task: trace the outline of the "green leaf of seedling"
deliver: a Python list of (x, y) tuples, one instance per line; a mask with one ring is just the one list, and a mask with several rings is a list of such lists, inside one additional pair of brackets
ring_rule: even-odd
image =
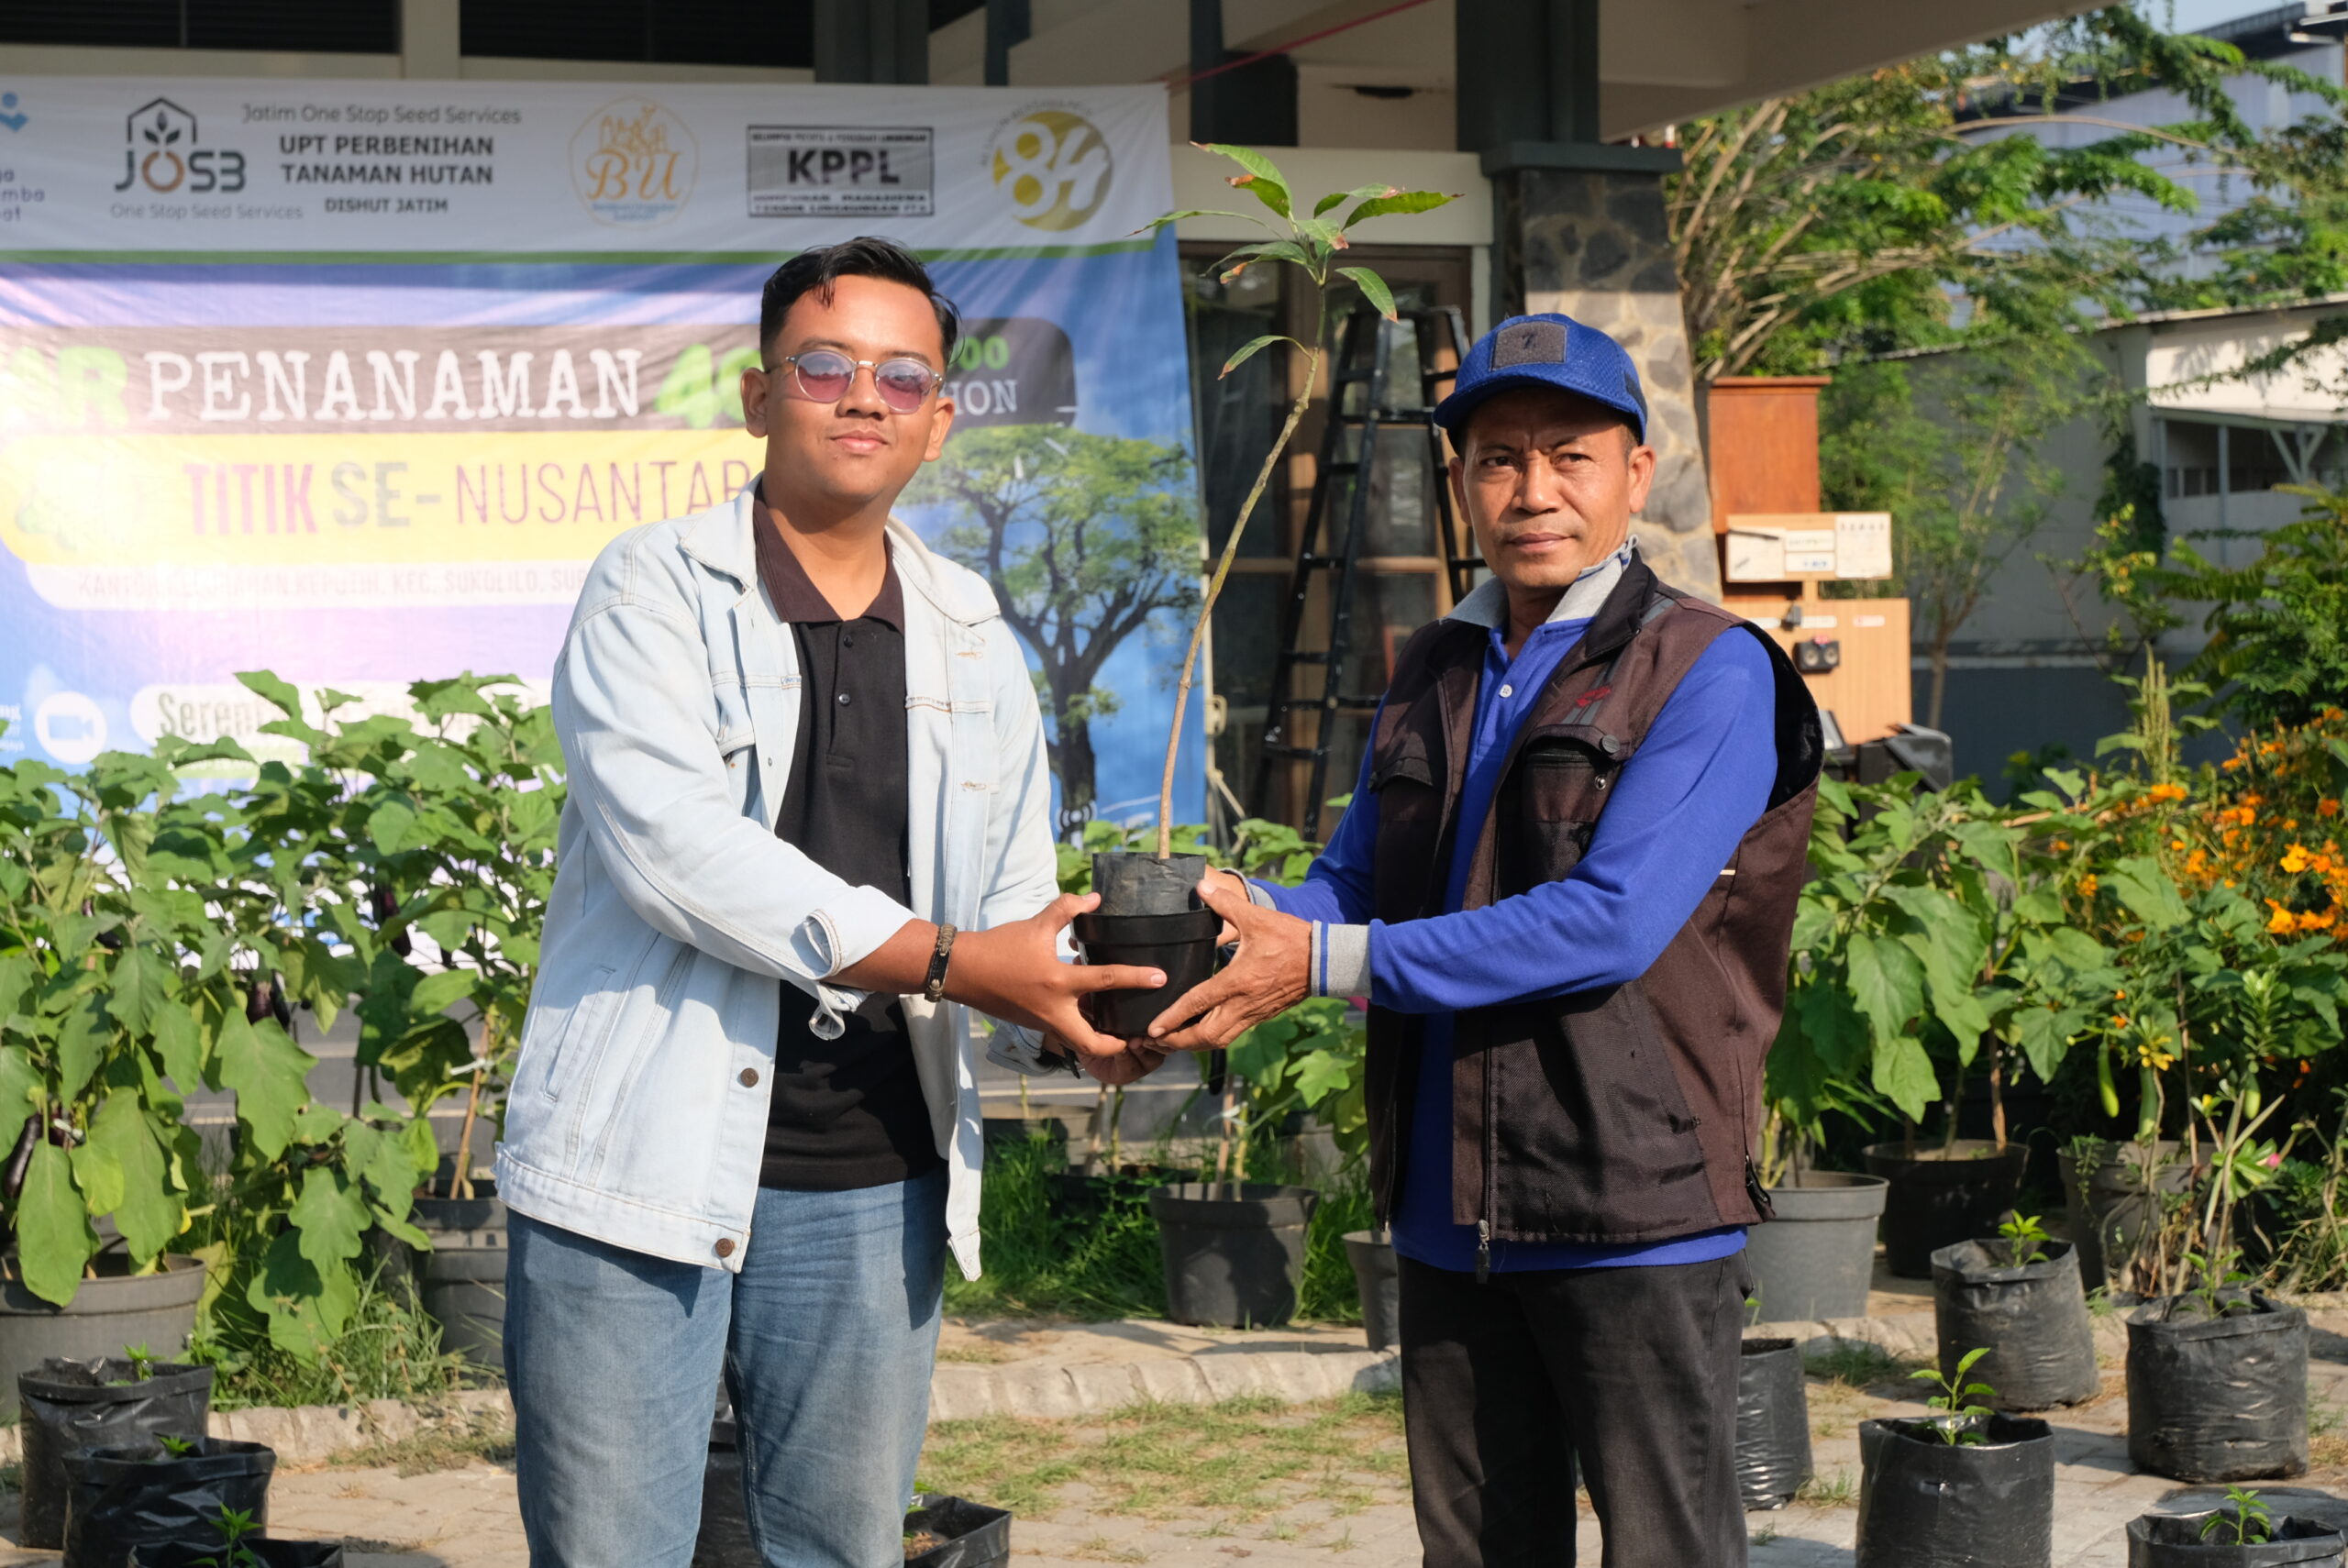
[(133, 944), (126, 947), (112, 966), (107, 991), (107, 1008), (114, 1019), (134, 1035), (147, 1032), (151, 1020), (166, 1006), (178, 977), (176, 971), (141, 944)]
[(301, 1254), (323, 1274), (340, 1263), (359, 1257), (363, 1249), (364, 1234), (371, 1220), (370, 1209), (360, 1193), (341, 1172), (327, 1166), (313, 1166), (304, 1171), (301, 1189), (287, 1217), (298, 1231)]
[(396, 855), (419, 845), (426, 840), (413, 803), (403, 797), (391, 796), (377, 802), (368, 819), (367, 829), (370, 838), (379, 851), (386, 855)]
[(1131, 235), (1154, 234), (1164, 226), (1190, 218), (1208, 216), (1226, 217), (1262, 225), (1262, 219), (1253, 215), (1219, 209), (1180, 209), (1163, 214), (1134, 231)]
[(271, 1342), (305, 1363), (314, 1364), (324, 1347), (346, 1329), (357, 1302), (356, 1282), (348, 1265), (338, 1262), (322, 1270), (305, 1256), (298, 1233), (289, 1230), (275, 1237), (253, 1271), (246, 1289), (246, 1304), (267, 1316)]
[(1902, 1037), (1922, 1005), (1923, 973), (1920, 963), (1909, 949), (1895, 940), (1875, 938), (1864, 932), (1854, 932), (1848, 939), (1845, 957), (1854, 1004), (1873, 1028), (1878, 1051), (1892, 1039)]
[(375, 1222), (382, 1230), (410, 1246), (424, 1251), (432, 1251), (432, 1242), (428, 1234), (415, 1226), (407, 1219), (393, 1215), (386, 1209), (378, 1207), (371, 1209)]
[(41, 1085), (40, 1076), (28, 1053), (18, 1046), (0, 1047), (0, 1149), (13, 1149), (27, 1118), (35, 1113), (34, 1099)]
[(82, 1194), (74, 1187), (66, 1153), (45, 1140), (36, 1143), (17, 1206), (17, 1244), (24, 1282), (32, 1294), (61, 1307), (70, 1304), (78, 1290), (83, 1270), (97, 1246)]
[(1870, 1076), (1874, 1088), (1888, 1098), (1911, 1120), (1921, 1121), (1932, 1101), (1939, 1095), (1939, 1086), (1931, 1062), (1922, 1043), (1911, 1035), (1902, 1035), (1878, 1043)]
[(1401, 194), (1400, 188), (1389, 184), (1371, 184), (1356, 188), (1351, 191), (1328, 193), (1320, 198), (1314, 206), (1312, 215), (1317, 218), (1324, 215), (1333, 209), (1349, 201), (1359, 203), (1380, 197), (1389, 197)]
[(1291, 215), (1291, 201), (1288, 183), (1277, 166), (1262, 154), (1249, 148), (1227, 144), (1192, 143), (1194, 147), (1230, 159), (1245, 171), (1242, 175), (1226, 177), (1228, 184), (1246, 189), (1268, 208), (1284, 218)]
[(1228, 376), (1257, 353), (1275, 343), (1296, 344), (1294, 339), (1282, 335), (1266, 335), (1255, 338), (1238, 349), (1226, 360), (1219, 373), (1219, 378)]
[(1414, 191), (1379, 195), (1364, 202), (1346, 215), (1341, 226), (1349, 229), (1368, 219), (1383, 215), (1413, 214), (1433, 210), (1457, 199), (1458, 195), (1425, 191)]
[(202, 1033), (191, 1009), (184, 1002), (172, 1001), (158, 1010), (151, 1021), (153, 1043), (164, 1069), (183, 1095), (194, 1093), (204, 1087), (204, 1055)]
[(1399, 315), (1390, 289), (1377, 272), (1367, 267), (1353, 266), (1336, 269), (1341, 274), (1352, 279), (1360, 288), (1365, 297), (1380, 315), (1390, 321), (1399, 321)]
[(2153, 858), (2141, 856), (2120, 860), (2101, 879), (2146, 926), (2158, 931), (2183, 923), (2189, 916), (2174, 883)]
[(94, 991), (81, 996), (61, 1021), (57, 1032), (58, 1094), (61, 1100), (70, 1101), (81, 1092), (95, 1073), (113, 1035), (102, 995)]

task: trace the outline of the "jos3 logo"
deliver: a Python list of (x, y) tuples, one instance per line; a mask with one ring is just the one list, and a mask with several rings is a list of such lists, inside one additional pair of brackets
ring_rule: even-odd
[(987, 164), (994, 184), (1010, 198), (1017, 220), (1035, 228), (1058, 231), (1077, 227), (1100, 209), (1107, 197), (1113, 172), (1109, 147), (1098, 128), (1080, 116), (1064, 110), (1045, 108), (1031, 111), (1006, 124), (996, 133)]
[(234, 149), (198, 148), (196, 116), (169, 99), (158, 97), (127, 116), (125, 175), (113, 189), (124, 193), (137, 184), (161, 196), (183, 192), (188, 194), (233, 193), (245, 190), (245, 158)]

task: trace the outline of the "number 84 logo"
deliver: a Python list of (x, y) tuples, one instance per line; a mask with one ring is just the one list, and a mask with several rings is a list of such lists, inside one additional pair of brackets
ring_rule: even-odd
[(1107, 143), (1096, 127), (1081, 116), (1060, 109), (1036, 109), (1011, 122), (997, 134), (988, 163), (994, 185), (1008, 195), (1018, 221), (1038, 229), (1058, 231), (1075, 228), (1091, 216), (1104, 203), (1111, 182), (1112, 161)]

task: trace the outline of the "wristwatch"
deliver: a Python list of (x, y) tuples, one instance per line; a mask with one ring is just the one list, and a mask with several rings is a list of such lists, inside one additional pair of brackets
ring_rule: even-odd
[(938, 926), (936, 944), (924, 983), (923, 994), (925, 1000), (935, 1003), (942, 999), (951, 950), (957, 934), (957, 928), (951, 924), (942, 923)]

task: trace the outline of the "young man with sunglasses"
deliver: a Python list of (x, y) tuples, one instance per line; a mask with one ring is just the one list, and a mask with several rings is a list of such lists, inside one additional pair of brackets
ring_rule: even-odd
[(975, 1275), (980, 1133), (965, 1009), (998, 1019), (991, 1055), (1025, 1072), (1091, 1061), (1104, 1077), (1133, 1077), (1140, 1064), (1083, 1021), (1077, 999), (1092, 989), (1164, 984), (1157, 971), (1063, 964), (1061, 930), (1090, 900), (1058, 895), (1042, 722), (1025, 663), (983, 580), (930, 553), (889, 511), (922, 463), (937, 458), (955, 413), (941, 389), (958, 323), (916, 259), (888, 242), (859, 238), (792, 258), (765, 285), (758, 368), (741, 377), (746, 426), (767, 446), (760, 477), (729, 503), (617, 537), (591, 569), (556, 668), (553, 705), (570, 781), (554, 893), (496, 1169), (512, 1217), (505, 1353), (516, 1419), (520, 1504), (536, 1568), (686, 1568), (693, 1551), (713, 1404), (722, 1378), (736, 1411), (750, 1529), (767, 1562), (858, 1568), (900, 1560), (902, 1515), (923, 1438), (947, 1252)]

